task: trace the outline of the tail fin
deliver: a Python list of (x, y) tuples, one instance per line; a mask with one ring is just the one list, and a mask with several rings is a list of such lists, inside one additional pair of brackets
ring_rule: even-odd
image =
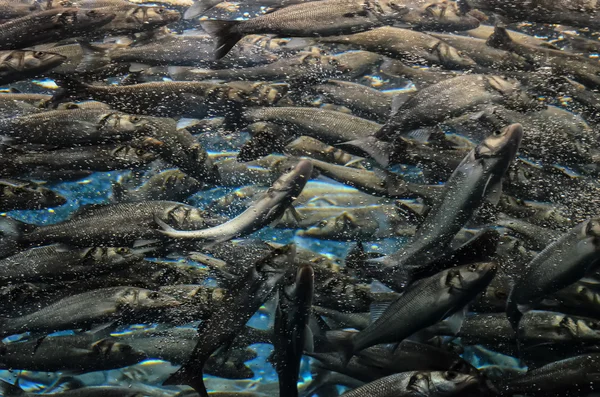
[(206, 11), (212, 8), (224, 0), (199, 0), (196, 2), (185, 11), (184, 15), (184, 19), (188, 20), (194, 18), (194, 17), (203, 15)]
[(109, 64), (111, 60), (108, 49), (95, 46), (85, 42), (78, 42), (81, 48), (83, 53), (83, 57), (76, 69), (77, 72), (90, 72), (100, 68)]
[(192, 362), (188, 361), (176, 372), (163, 382), (163, 385), (187, 385), (191, 387), (202, 397), (210, 397), (203, 382), (203, 372), (204, 362)]
[(356, 332), (338, 331), (328, 331), (326, 334), (327, 340), (335, 346), (339, 353), (343, 364), (345, 366), (347, 365), (354, 354), (354, 346), (353, 339)]
[(3, 380), (0, 380), (0, 395), (4, 396), (5, 397), (14, 397), (24, 395), (25, 393), (21, 388), (16, 385), (11, 384)]
[(242, 39), (243, 35), (238, 32), (238, 25), (243, 21), (205, 21), (200, 24), (202, 28), (215, 38), (216, 42), (214, 59), (218, 60), (224, 57), (235, 45), (238, 41)]
[(337, 145), (343, 148), (352, 154), (361, 155), (366, 155), (375, 160), (380, 165), (386, 168), (390, 165), (392, 158), (392, 151), (391, 144), (380, 140), (372, 136), (368, 137), (362, 138), (342, 143)]
[(0, 258), (3, 258), (12, 255), (17, 252), (20, 247), (20, 240), (24, 232), (26, 232), (29, 228), (33, 228), (33, 226), (8, 217), (0, 217)]
[(514, 44), (512, 39), (508, 33), (505, 27), (500, 25), (497, 25), (494, 30), (494, 32), (488, 39), (486, 44), (491, 47), (505, 50), (509, 51), (513, 51), (513, 46)]
[(50, 102), (55, 106), (59, 103), (67, 99), (93, 99), (88, 97), (88, 86), (87, 84), (67, 76), (64, 76), (59, 79), (55, 79), (55, 83), (61, 88), (57, 92), (53, 97)]
[(512, 327), (516, 331), (518, 330), (520, 321), (523, 315), (518, 306), (518, 305), (510, 295), (507, 301), (506, 313)]

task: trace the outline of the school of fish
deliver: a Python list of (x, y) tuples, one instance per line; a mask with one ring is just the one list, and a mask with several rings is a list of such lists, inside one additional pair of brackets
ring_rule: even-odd
[(116, 397), (356, 397), (599, 396), (600, 388), (600, 4), (594, 0), (91, 0), (0, 0), (0, 243), (0, 397)]

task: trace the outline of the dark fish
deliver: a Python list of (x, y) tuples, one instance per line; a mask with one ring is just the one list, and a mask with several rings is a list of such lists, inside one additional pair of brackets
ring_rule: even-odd
[(198, 330), (199, 339), (187, 362), (175, 373), (162, 384), (166, 385), (183, 384), (191, 385), (201, 396), (208, 396), (203, 380), (203, 368), (208, 358), (223, 345), (231, 342), (258, 308), (274, 293), (279, 284), (283, 282), (283, 278), (295, 255), (295, 250), (293, 246), (286, 246), (275, 251), (268, 257), (250, 268), (245, 276), (241, 277), (236, 285), (232, 285), (221, 309), (207, 320), (202, 322)]
[(26, 181), (9, 179), (0, 179), (0, 212), (16, 210), (26, 210), (37, 209), (60, 206), (68, 202), (62, 195), (38, 183)]
[(7, 343), (0, 345), (0, 367), (10, 369), (24, 369), (49, 372), (62, 371), (88, 372), (114, 369), (136, 364), (149, 357), (143, 352), (110, 338), (93, 341), (87, 340), (78, 336), (70, 336), (52, 337), (22, 342)]
[(35, 12), (23, 17), (11, 20), (1, 25), (0, 30), (0, 48), (4, 50), (21, 48), (46, 42), (50, 42), (91, 33), (97, 28), (108, 23), (117, 15), (113, 12), (102, 10), (85, 10), (74, 8), (57, 8), (45, 11)]
[(518, 275), (507, 302), (507, 316), (515, 329), (518, 325), (523, 313), (531, 309), (534, 305), (545, 297), (566, 287), (582, 278), (586, 273), (599, 259), (598, 253), (600, 229), (600, 221), (595, 217), (582, 223), (563, 235), (537, 255), (525, 268), (523, 272)]
[(272, 359), (279, 377), (279, 387), (281, 395), (293, 397), (298, 396), (298, 381), (302, 356), (305, 346), (312, 344), (312, 333), (307, 329), (314, 291), (314, 271), (311, 265), (305, 264), (298, 269), (295, 283), (290, 286), (285, 286), (280, 290), (278, 304), (275, 314), (273, 345), (275, 350)]
[(13, 228), (3, 236), (3, 240), (12, 237), (24, 245), (42, 245), (50, 243), (64, 243), (83, 247), (96, 246), (113, 246), (134, 244), (138, 240), (159, 240), (162, 235), (154, 219), (161, 219), (181, 229), (198, 229), (207, 226), (206, 219), (204, 212), (194, 207), (175, 202), (165, 201), (146, 201), (137, 203), (126, 203), (84, 207), (70, 219), (54, 225), (36, 226), (23, 224), (5, 217), (4, 222), (8, 223), (7, 228)]
[(247, 21), (208, 21), (202, 22), (201, 26), (216, 38), (215, 57), (219, 59), (226, 55), (233, 46), (245, 35), (258, 33), (275, 34), (281, 36), (326, 36), (343, 34), (366, 30), (375, 27), (390, 24), (401, 19), (408, 11), (401, 1), (395, 0), (328, 0), (317, 2), (309, 2), (293, 5)]
[(416, 235), (406, 248), (378, 259), (368, 260), (375, 266), (385, 266), (380, 271), (386, 274), (384, 282), (401, 289), (419, 273), (431, 271), (431, 263), (445, 252), (454, 237), (483, 203), (486, 197), (496, 203), (500, 193), (502, 178), (516, 155), (523, 133), (522, 125), (516, 124), (507, 127), (486, 139), (465, 157), (445, 185), (442, 196), (417, 230)]
[(375, 315), (381, 314), (370, 326), (357, 333), (333, 331), (328, 334), (328, 338), (338, 346), (345, 361), (349, 360), (352, 355), (377, 344), (400, 342), (411, 335), (446, 318), (458, 312), (489, 284), (496, 272), (496, 265), (492, 263), (484, 263), (462, 266), (447, 270), (417, 282), (407, 289), (405, 293), (399, 297), (388, 306), (384, 305), (376, 310)]
[(128, 318), (132, 321), (141, 320), (150, 313), (181, 304), (167, 295), (145, 289), (132, 287), (115, 287), (90, 291), (85, 293), (71, 296), (50, 304), (35, 312), (21, 317), (1, 319), (0, 333), (5, 336), (25, 332), (43, 332), (50, 333), (61, 330), (86, 327), (92, 324), (105, 321), (124, 321)]
[(134, 251), (127, 248), (116, 248), (104, 247), (76, 249), (55, 245), (34, 248), (0, 260), (0, 267), (2, 271), (0, 278), (1, 283), (21, 281), (37, 281), (60, 280), (93, 276), (110, 270), (140, 258)]
[(221, 225), (201, 230), (181, 231), (176, 230), (158, 217), (155, 221), (163, 227), (162, 233), (170, 238), (204, 240), (216, 242), (223, 242), (239, 236), (246, 235), (260, 229), (281, 217), (286, 209), (290, 206), (293, 200), (299, 195), (312, 174), (312, 163), (303, 159), (292, 168), (279, 177), (264, 195), (255, 202), (245, 211), (237, 217)]
[(134, 201), (159, 200), (176, 201), (180, 202), (197, 192), (202, 188), (203, 184), (194, 178), (189, 176), (177, 169), (178, 170), (169, 170), (161, 172), (152, 176), (140, 186), (135, 189), (130, 188), (130, 183), (123, 181), (113, 185), (113, 194), (115, 201), (119, 202)]
[(113, 13), (116, 16), (110, 22), (100, 27), (94, 31), (94, 35), (101, 34), (130, 34), (140, 32), (153, 30), (162, 26), (178, 21), (181, 15), (178, 11), (156, 6), (137, 6), (124, 1), (124, 5), (104, 7), (100, 5), (94, 5), (94, 10), (101, 12)]

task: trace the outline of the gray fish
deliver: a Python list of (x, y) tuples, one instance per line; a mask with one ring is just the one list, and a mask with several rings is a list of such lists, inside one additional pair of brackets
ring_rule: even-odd
[[(91, 85), (71, 80), (66, 80), (61, 83), (69, 95), (80, 98), (89, 98), (103, 102), (118, 110), (129, 113), (166, 117), (186, 115), (192, 117), (206, 117), (219, 108), (217, 113), (228, 115), (241, 104), (257, 106), (266, 106), (271, 105), (279, 100), (286, 88), (267, 83), (242, 81), (225, 84), (220, 84), (212, 82), (186, 82), (166, 81), (145, 83), (122, 86), (105, 86)], [(139, 101), (142, 96), (145, 101)]]
[(39, 340), (35, 340), (2, 344), (0, 355), (0, 367), (11, 369), (24, 369), (49, 372), (60, 371), (70, 371), (83, 372), (109, 370), (136, 364), (148, 358), (144, 352), (137, 350), (129, 345), (118, 342), (114, 339), (103, 339), (93, 342), (85, 341), (81, 342), (79, 336), (64, 336), (60, 337), (50, 337)]
[(168, 385), (179, 384), (186, 384), (192, 387), (202, 396), (208, 396), (203, 380), (203, 368), (208, 358), (224, 344), (230, 343), (251, 317), (265, 301), (269, 299), (283, 280), (284, 275), (291, 264), (295, 255), (295, 250), (293, 246), (286, 246), (274, 251), (272, 255), (256, 264), (228, 291), (227, 304), (207, 320), (201, 323), (198, 330), (199, 339), (187, 362), (175, 373), (162, 384)]
[(146, 150), (126, 144), (112, 144), (103, 146), (84, 146), (36, 152), (14, 153), (12, 158), (5, 158), (0, 161), (5, 167), (0, 173), (4, 173), (9, 176), (17, 175), (23, 175), (27, 172), (39, 170), (52, 171), (79, 170), (106, 171), (139, 167), (155, 160), (157, 156)]
[(487, 197), (495, 203), (501, 191), (502, 178), (516, 155), (523, 133), (522, 125), (514, 124), (489, 137), (467, 155), (446, 183), (442, 197), (428, 214), (418, 229), (414, 238), (408, 246), (390, 255), (367, 261), (377, 266), (384, 266), (380, 271), (386, 274), (386, 280), (380, 280), (401, 289), (419, 273), (430, 270), (431, 262), (443, 254), (454, 237), (472, 216), (475, 210), (481, 206)]
[(10, 118), (0, 119), (0, 133), (13, 139), (14, 142), (19, 142), (51, 145), (57, 147), (71, 147), (75, 144), (84, 143), (100, 143), (112, 141), (122, 141), (131, 139), (141, 132), (148, 123), (147, 119), (140, 116), (127, 114), (110, 110), (98, 109), (75, 109), (71, 110), (56, 110)]
[(8, 84), (17, 81), (31, 78), (48, 71), (60, 65), (66, 58), (59, 54), (49, 52), (22, 50), (12, 50), (8, 51), (0, 51), (0, 84)]
[(309, 2), (293, 5), (247, 21), (204, 21), (200, 25), (216, 39), (215, 52), (216, 59), (222, 58), (244, 35), (261, 33), (274, 34), (282, 36), (321, 36), (336, 35), (366, 30), (375, 27), (390, 24), (401, 19), (408, 11), (401, 1), (395, 0), (328, 0), (317, 2)]
[(283, 174), (276, 180), (266, 193), (239, 216), (221, 225), (201, 230), (185, 231), (178, 231), (168, 225), (159, 218), (155, 220), (165, 229), (161, 232), (170, 238), (204, 240), (216, 242), (223, 242), (244, 235), (249, 234), (280, 218), (291, 203), (301, 192), (312, 173), (312, 163), (301, 159), (294, 167)]
[(298, 380), (300, 373), (300, 365), (303, 352), (308, 344), (312, 344), (312, 333), (307, 330), (314, 292), (314, 270), (308, 263), (298, 268), (295, 283), (290, 286), (284, 286), (279, 293), (279, 299), (275, 314), (273, 345), (275, 350), (272, 359), (279, 378), (279, 387), (281, 395), (293, 397), (298, 397)]
[(36, 226), (23, 224), (5, 217), (4, 221), (13, 225), (12, 233), (18, 234), (14, 238), (26, 245), (40, 245), (56, 242), (85, 247), (94, 246), (113, 246), (134, 244), (138, 240), (157, 240), (162, 236), (154, 219), (160, 219), (180, 229), (198, 229), (207, 226), (207, 220), (203, 211), (191, 206), (175, 202), (165, 201), (146, 201), (137, 203), (125, 203), (94, 206), (82, 209), (68, 220), (54, 225)]
[(403, 4), (409, 8), (409, 13), (402, 18), (403, 23), (416, 30), (449, 31), (453, 32), (473, 29), (479, 26), (481, 16), (475, 13), (473, 15), (463, 12), (458, 1), (439, 1), (417, 0), (404, 0)]
[(363, 158), (349, 154), (343, 150), (333, 146), (328, 145), (314, 138), (302, 136), (285, 145), (283, 151), (287, 154), (300, 157), (307, 156), (322, 161), (340, 165), (354, 166), (358, 168), (362, 167)]
[(139, 259), (133, 250), (126, 248), (117, 248), (103, 247), (75, 249), (54, 245), (34, 248), (0, 260), (0, 267), (3, 272), (0, 276), (1, 283), (21, 281), (37, 281), (60, 280), (85, 277), (99, 274), (124, 265), (128, 262)]
[(354, 116), (338, 112), (313, 108), (281, 107), (271, 107), (269, 108), (263, 108), (249, 109), (244, 112), (244, 117), (248, 122), (267, 121), (291, 127), (299, 130), (299, 135), (306, 135), (320, 140), (328, 144), (335, 144), (357, 139), (364, 138), (375, 133), (381, 126), (380, 124)]
[(181, 304), (167, 295), (145, 289), (132, 287), (115, 287), (96, 290), (68, 297), (48, 305), (37, 311), (21, 317), (6, 319), (1, 319), (1, 335), (8, 335), (26, 332), (43, 332), (50, 333), (61, 330), (85, 327), (98, 322), (130, 319), (129, 321), (143, 320), (148, 314)]
[[(149, 395), (153, 397), (165, 397), (161, 394), (154, 394), (150, 393), (146, 390), (129, 387), (109, 386), (93, 386), (89, 387), (84, 387), (53, 393), (58, 397), (103, 397), (109, 395), (112, 397), (138, 397), (141, 395)], [(33, 397), (38, 393), (30, 393), (23, 391), (20, 387), (9, 384), (1, 380), (0, 389), (5, 397)]]
[(0, 179), (0, 212), (4, 212), (14, 210), (26, 210), (53, 207), (64, 205), (67, 201), (62, 195), (38, 183), (26, 181), (10, 179)]
[(0, 29), (0, 49), (4, 50), (21, 48), (46, 42), (55, 41), (90, 33), (95, 29), (110, 22), (117, 15), (113, 12), (102, 10), (85, 10), (74, 8), (58, 8), (32, 13), (17, 19), (13, 19), (3, 24)]
[(499, 103), (514, 108), (531, 109), (538, 105), (532, 98), (520, 89), (520, 84), (516, 81), (507, 80), (499, 76), (474, 74), (456, 77), (428, 87), (422, 90), (401, 106), (388, 122), (374, 137), (381, 138), (389, 138), (394, 135), (403, 133), (413, 129), (437, 123), (451, 117), (460, 115), (480, 105)]
[(349, 360), (352, 355), (376, 344), (400, 342), (411, 335), (459, 311), (490, 283), (496, 271), (496, 265), (492, 263), (483, 263), (457, 267), (442, 272), (417, 282), (407, 289), (405, 293), (392, 302), (389, 307), (384, 305), (376, 314), (382, 313), (370, 326), (357, 333), (334, 331), (328, 333), (328, 338), (338, 346), (345, 361)]
[(342, 394), (342, 397), (359, 397), (366, 396), (381, 397), (392, 396), (404, 397), (420, 395), (425, 396), (460, 396), (477, 386), (479, 382), (477, 378), (471, 375), (457, 373), (453, 371), (441, 372), (410, 371), (392, 375), (364, 385), (351, 391)]
[(462, 53), (447, 43), (431, 35), (411, 30), (386, 26), (346, 36), (336, 36), (319, 38), (319, 42), (328, 43), (349, 44), (364, 50), (371, 51), (402, 60), (410, 61), (425, 62), (432, 64), (438, 64), (450, 69), (461, 69), (473, 67), (477, 64), (468, 56)]
[(598, 261), (598, 238), (600, 231), (600, 219), (592, 218), (575, 227), (563, 235), (537, 255), (531, 262), (527, 264), (523, 272), (518, 276), (507, 301), (507, 316), (515, 329), (518, 325), (523, 313), (531, 309), (531, 307), (548, 295), (564, 288), (582, 278), (586, 273)]

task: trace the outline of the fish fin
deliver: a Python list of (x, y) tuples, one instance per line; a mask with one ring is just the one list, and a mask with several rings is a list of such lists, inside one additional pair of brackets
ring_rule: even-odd
[(116, 202), (121, 202), (125, 200), (129, 190), (124, 186), (122, 182), (113, 182), (112, 185), (112, 193), (113, 201)]
[(154, 220), (155, 222), (162, 230), (163, 231), (171, 233), (177, 233), (177, 230), (172, 227), (165, 222), (156, 215), (154, 215)]
[(410, 132), (406, 134), (407, 138), (424, 144), (428, 142), (430, 138), (435, 132), (437, 130), (436, 127), (423, 127), (418, 129), (410, 131)]
[(514, 43), (507, 31), (505, 27), (499, 24), (495, 26), (493, 34), (487, 39), (486, 44), (491, 47), (505, 50), (510, 51), (512, 50)]
[(20, 241), (23, 235), (24, 234), (35, 229), (35, 225), (30, 225), (12, 218), (6, 217), (0, 217), (0, 256), (1, 258), (15, 254), (20, 248)]
[(214, 21), (204, 21), (200, 23), (202, 28), (215, 38), (216, 42), (215, 49), (215, 59), (218, 60), (224, 57), (237, 43), (244, 36), (238, 32), (237, 27), (243, 21)]
[(402, 94), (400, 95), (395, 95), (392, 99), (391, 109), (390, 116), (391, 117), (395, 115), (402, 109), (404, 105), (410, 97), (406, 95)]
[(397, 214), (406, 219), (411, 223), (415, 223), (417, 225), (421, 224), (425, 220), (426, 215), (419, 213), (412, 208), (408, 205), (399, 200), (394, 202), (395, 206), (395, 210)]
[(507, 300), (506, 311), (507, 317), (509, 320), (513, 329), (517, 332), (518, 330), (520, 321), (523, 316), (523, 311), (521, 310), (523, 306), (516, 303), (512, 298), (512, 293)]
[(159, 242), (159, 240), (143, 239), (137, 239), (139, 240), (135, 240), (133, 244), (133, 248), (138, 249), (144, 247), (148, 247)]
[(326, 336), (327, 340), (335, 346), (338, 351), (340, 355), (343, 365), (346, 366), (354, 354), (354, 343), (353, 343), (355, 332), (343, 331), (336, 331), (327, 331)]
[(293, 205), (291, 205), (288, 207), (288, 211), (290, 211), (295, 221), (299, 223), (305, 219), (305, 217), (300, 214)]
[(388, 309), (392, 302), (390, 301), (383, 301), (379, 302), (375, 302), (371, 303), (370, 308), (370, 321), (371, 325), (373, 323), (380, 318), (383, 313)]
[(347, 268), (354, 269), (360, 267), (367, 258), (362, 242), (358, 241), (356, 244), (348, 253), (345, 260), (345, 265)]
[(385, 142), (380, 140), (372, 136), (371, 137), (361, 138), (336, 145), (345, 148), (349, 151), (356, 153), (357, 149), (361, 155), (365, 154), (376, 161), (380, 165), (387, 168), (390, 164), (392, 155), (392, 148), (389, 142)]
[(304, 339), (304, 344), (303, 349), (304, 351), (309, 353), (313, 353), (315, 349), (314, 340), (314, 336), (311, 327), (307, 324), (306, 326), (305, 324)]
[(503, 193), (502, 188), (502, 181), (501, 179), (497, 182), (493, 184), (489, 184), (492, 177), (491, 175), (484, 190), (484, 195), (486, 196), (486, 200), (490, 202), (490, 203), (497, 206), (499, 202)]
[(163, 382), (163, 385), (187, 385), (191, 387), (202, 397), (210, 397), (203, 382), (203, 373), (204, 361), (192, 363), (188, 361), (177, 371), (171, 375), (168, 379)]
[[(128, 71), (131, 73), (138, 73), (148, 69), (152, 67), (151, 66), (147, 64), (136, 62), (131, 62)], [(131, 81), (134, 79), (132, 78), (129, 80)]]
[(458, 311), (445, 319), (444, 321), (446, 324), (449, 331), (454, 335), (458, 334), (458, 333), (462, 327), (465, 318), (468, 310), (468, 305), (463, 308), (463, 309)]
[(18, 385), (14, 384), (14, 385), (3, 380), (0, 380), (0, 395), (7, 397), (14, 397), (24, 395), (26, 394)]
[(76, 72), (90, 72), (105, 66), (111, 63), (111, 59), (109, 53), (109, 49), (102, 48), (91, 44), (86, 42), (80, 41), (79, 44), (81, 48), (84, 56), (76, 68)]
[(198, 0), (184, 12), (183, 19), (189, 20), (198, 16), (202, 16), (205, 12), (214, 7), (224, 0)]

